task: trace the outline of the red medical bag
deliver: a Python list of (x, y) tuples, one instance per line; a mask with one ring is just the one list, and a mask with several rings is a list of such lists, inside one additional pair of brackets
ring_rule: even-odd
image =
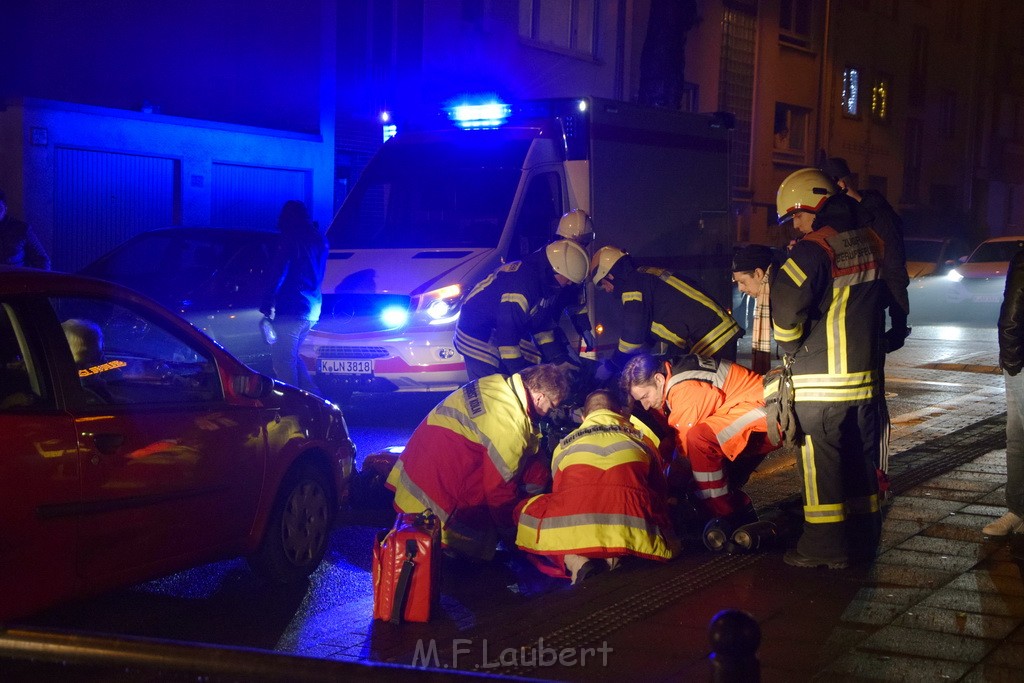
[(377, 534), (373, 550), (372, 571), (374, 590), (374, 618), (398, 624), (403, 621), (424, 622), (429, 620), (432, 607), (439, 601), (441, 559), (440, 520), (430, 510), (420, 513), (399, 513), (393, 529)]

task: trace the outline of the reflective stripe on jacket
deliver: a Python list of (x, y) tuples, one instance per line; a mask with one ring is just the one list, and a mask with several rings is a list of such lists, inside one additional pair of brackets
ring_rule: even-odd
[(581, 427), (565, 438), (555, 450), (552, 461), (553, 479), (552, 493), (531, 497), (522, 508), (517, 529), (517, 545), (525, 550), (543, 555), (580, 554), (597, 557), (607, 557), (628, 554), (665, 561), (678, 552), (679, 546), (667, 514), (664, 480), (655, 455), (645, 443), (645, 437), (625, 419), (610, 410), (597, 410), (588, 415)]
[(724, 309), (696, 284), (663, 269), (657, 268), (641, 267), (624, 275), (620, 283), (616, 283), (616, 291), (620, 291), (623, 308), (623, 324), (617, 354), (628, 356), (648, 344), (652, 336), (664, 340), (683, 351), (712, 356), (722, 350), (740, 331), (738, 324)]
[(879, 388), (878, 370), (884, 321), (885, 291), (879, 264), (882, 246), (876, 234), (867, 227), (838, 232), (830, 227), (821, 227), (807, 235), (794, 246), (770, 291), (775, 340), (786, 353), (796, 354), (792, 367), (793, 393), (795, 402), (829, 402), (864, 403), (877, 399)]

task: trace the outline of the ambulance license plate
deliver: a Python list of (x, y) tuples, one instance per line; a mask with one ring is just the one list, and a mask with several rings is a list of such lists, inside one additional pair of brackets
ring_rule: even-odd
[(365, 375), (373, 373), (373, 360), (368, 360), (319, 359), (319, 374), (348, 375)]

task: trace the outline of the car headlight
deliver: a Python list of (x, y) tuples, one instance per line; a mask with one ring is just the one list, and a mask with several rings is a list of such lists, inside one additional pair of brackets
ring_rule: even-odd
[(454, 322), (458, 317), (460, 309), (462, 291), (461, 286), (456, 284), (444, 287), (425, 293), (414, 298), (414, 309), (417, 314), (422, 314), (428, 324), (436, 325)]
[(953, 282), (960, 282), (965, 277), (955, 269), (951, 269), (946, 275), (946, 279), (947, 279)]

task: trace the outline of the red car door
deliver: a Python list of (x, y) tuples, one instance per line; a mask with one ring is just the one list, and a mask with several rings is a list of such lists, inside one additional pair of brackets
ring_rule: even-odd
[(75, 566), (80, 489), (80, 472), (75, 425), (70, 416), (58, 409), (54, 391), (45, 371), (46, 364), (37, 337), (17, 314), (18, 305), (0, 300), (0, 597), (0, 621), (27, 614), (75, 593), (78, 587)]
[[(64, 379), (74, 400), (82, 476), (82, 492), (79, 570), (91, 589), (102, 588), (193, 565), (217, 556), (236, 553), (250, 531), (262, 488), (267, 447), (263, 411), (227, 403), (223, 394), (213, 345), (200, 335), (168, 324), (161, 314), (119, 302), (75, 297), (51, 297), (51, 302), (70, 344), (63, 348)], [(78, 326), (99, 336), (103, 349), (90, 355), (81, 353), (69, 331)]]

